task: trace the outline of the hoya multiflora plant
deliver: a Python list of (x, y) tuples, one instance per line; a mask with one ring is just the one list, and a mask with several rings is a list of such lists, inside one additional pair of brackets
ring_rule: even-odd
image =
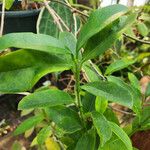
[(89, 62), (89, 60), (101, 55), (112, 46), (112, 45), (122, 34), (129, 27), (135, 22), (137, 15), (133, 13), (129, 15), (127, 7), (120, 5), (112, 5), (92, 12), (86, 24), (83, 26), (77, 39), (73, 35), (72, 33), (66, 32), (60, 33), (59, 39), (47, 35), (28, 33), (14, 33), (6, 35), (0, 38), (0, 47), (1, 51), (10, 47), (21, 48), (19, 50), (0, 56), (0, 93), (9, 93), (14, 94), (31, 90), (31, 89), (40, 78), (48, 73), (68, 70), (72, 70), (75, 80), (74, 94), (70, 95), (70, 94), (55, 88), (40, 89), (24, 97), (20, 102), (18, 106), (18, 110), (29, 111), (35, 111), (35, 115), (29, 118), (19, 125), (14, 134), (16, 135), (21, 134), (28, 130), (38, 126), (43, 127), (38, 133), (34, 141), (37, 144), (41, 147), (46, 141), (46, 145), (51, 144), (52, 148), (55, 144), (56, 149), (79, 150), (107, 150), (109, 149), (114, 150), (118, 149), (125, 150), (132, 150), (133, 148), (129, 137), (128, 136), (119, 125), (118, 121), (112, 111), (108, 106), (108, 103), (114, 102), (132, 109), (139, 119), (141, 112), (140, 92), (132, 84), (130, 85), (125, 83), (119, 78), (110, 75), (112, 68), (108, 69), (106, 73), (107, 77), (99, 78), (99, 75), (94, 78), (92, 78), (95, 74), (87, 72), (89, 82), (83, 85), (80, 84), (80, 73), (83, 68), (85, 69)]

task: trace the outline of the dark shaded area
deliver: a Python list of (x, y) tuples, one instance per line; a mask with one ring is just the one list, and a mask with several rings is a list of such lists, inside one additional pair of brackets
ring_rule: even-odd
[(150, 150), (150, 130), (146, 130), (148, 131), (141, 131), (136, 133), (131, 137), (133, 144), (133, 146), (139, 149), (140, 150)]

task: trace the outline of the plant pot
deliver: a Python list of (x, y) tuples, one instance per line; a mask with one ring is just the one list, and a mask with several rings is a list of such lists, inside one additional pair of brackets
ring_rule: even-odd
[[(5, 11), (4, 30), (3, 33), (4, 34), (16, 32), (31, 32), (36, 33), (36, 24), (40, 10), (41, 9), (33, 9), (31, 10), (25, 10), (21, 11), (23, 10), (17, 11)], [(0, 10), (0, 19), (2, 14), (2, 13)]]

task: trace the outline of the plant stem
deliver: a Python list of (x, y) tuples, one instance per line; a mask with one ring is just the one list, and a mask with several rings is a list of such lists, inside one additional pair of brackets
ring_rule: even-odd
[(85, 9), (91, 11), (93, 9), (89, 7), (81, 4), (72, 4), (71, 6), (80, 8)]
[(2, 12), (1, 19), (0, 32), (0, 37), (3, 35), (4, 23), (5, 9), (5, 0), (3, 0), (2, 7)]
[(81, 100), (80, 91), (80, 74), (81, 66), (78, 61), (78, 59), (76, 59), (77, 61), (75, 63), (75, 74), (74, 72), (75, 78), (75, 93), (77, 105), (79, 109), (80, 115), (83, 122), (84, 127), (86, 127), (85, 124), (84, 120), (83, 111)]
[(150, 41), (147, 41), (141, 40), (137, 38), (131, 36), (124, 33), (123, 34), (124, 36), (131, 39), (141, 43), (150, 45)]

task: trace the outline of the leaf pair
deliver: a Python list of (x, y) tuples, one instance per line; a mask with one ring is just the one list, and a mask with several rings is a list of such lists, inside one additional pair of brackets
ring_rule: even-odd
[(57, 89), (47, 89), (49, 90), (44, 90), (36, 92), (30, 95), (23, 98), (20, 102), (18, 106), (18, 107), (20, 110), (31, 109), (44, 108), (50, 120), (54, 121), (59, 128), (63, 130), (63, 132), (67, 133), (71, 133), (80, 130), (82, 127), (79, 117), (78, 113), (69, 108), (68, 108), (63, 105), (74, 103), (74, 101), (69, 94)]
[(105, 117), (100, 113), (96, 112), (93, 112), (92, 115), (94, 125), (97, 130), (98, 134), (100, 137), (100, 146), (99, 148), (104, 146), (107, 142), (108, 141), (109, 141), (112, 136), (112, 132), (123, 142), (125, 146), (128, 150), (132, 150), (132, 145), (130, 140), (126, 133), (116, 124), (112, 122), (107, 121)]
[[(103, 149), (104, 150), (107, 145), (108, 141), (110, 141), (110, 140), (112, 136), (112, 131), (117, 137), (118, 141), (123, 143), (123, 147), (124, 147), (128, 150), (132, 150), (132, 145), (130, 140), (126, 133), (117, 125), (115, 123), (107, 121), (105, 117), (100, 113), (96, 112), (92, 112), (92, 117), (94, 125), (100, 138), (100, 143), (99, 150)], [(96, 146), (96, 132), (94, 128), (92, 128), (84, 134), (83, 135), (79, 140), (77, 143), (75, 150), (82, 150), (80, 149), (87, 150), (85, 149), (95, 150)], [(120, 147), (117, 148), (121, 148), (121, 145)]]
[(89, 19), (88, 21), (83, 27), (80, 33), (77, 43), (77, 51), (79, 51), (82, 47), (84, 48), (83, 57), (83, 62), (90, 59), (94, 58), (99, 55), (103, 53), (111, 47), (114, 42), (118, 39), (128, 26), (129, 28), (135, 20), (136, 18), (136, 14), (133, 14), (127, 17), (127, 16), (120, 17), (128, 11), (127, 7), (126, 7), (122, 5), (112, 5), (114, 6), (110, 6), (102, 8), (98, 10), (97, 10), (91, 14)]

